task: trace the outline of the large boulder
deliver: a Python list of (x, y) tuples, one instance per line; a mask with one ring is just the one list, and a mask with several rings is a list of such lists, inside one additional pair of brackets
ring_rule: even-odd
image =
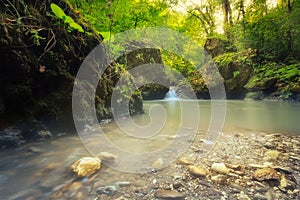
[(208, 38), (205, 43), (204, 46), (205, 50), (209, 53), (212, 58), (213, 56), (213, 58), (223, 54), (227, 52), (229, 52), (233, 50), (233, 48), (231, 44), (228, 40), (226, 40), (219, 38)]
[(252, 60), (254, 53), (250, 48), (249, 50), (241, 52), (235, 53), (226, 53), (219, 56), (214, 59), (221, 75), (224, 79), (224, 83), (227, 97), (232, 99), (236, 99), (244, 98), (245, 95), (247, 91), (245, 88), (246, 83), (247, 84), (253, 73)]
[[(124, 65), (126, 69), (130, 70), (136, 67), (141, 66), (142, 70), (134, 70), (135, 75), (143, 85), (140, 89), (142, 91), (142, 95), (143, 99), (147, 100), (152, 99), (163, 99), (166, 93), (168, 92), (169, 88), (164, 86), (163, 85), (169, 85), (169, 80), (166, 79), (167, 75), (164, 70), (163, 63), (160, 50), (152, 48), (145, 48), (141, 49), (137, 49), (133, 50), (127, 54), (120, 57), (117, 60), (118, 63)], [(159, 83), (163, 80), (162, 85), (159, 84), (148, 83), (145, 77), (154, 77), (153, 82), (155, 83)], [(161, 68), (157, 70), (153, 70), (150, 66)], [(147, 65), (148, 63), (149, 70), (147, 70)], [(132, 44), (129, 44), (129, 50)]]

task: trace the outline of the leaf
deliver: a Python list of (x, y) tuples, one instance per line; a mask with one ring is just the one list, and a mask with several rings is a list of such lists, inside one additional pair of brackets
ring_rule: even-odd
[(73, 19), (69, 16), (66, 16), (65, 21), (64, 19), (65, 23), (70, 23), (68, 24), (75, 23)]
[(241, 73), (238, 71), (234, 71), (233, 73), (233, 77), (235, 78)]
[(110, 32), (108, 31), (104, 32), (100, 32), (100, 34), (104, 37), (102, 38), (106, 39), (110, 37)]
[(55, 15), (57, 17), (61, 19), (63, 19), (66, 15), (62, 9), (57, 5), (53, 3), (52, 4), (51, 2), (50, 7), (52, 11)]
[(74, 29), (79, 31), (80, 32), (84, 32), (83, 28), (78, 24), (75, 22), (71, 23), (70, 22), (69, 26)]

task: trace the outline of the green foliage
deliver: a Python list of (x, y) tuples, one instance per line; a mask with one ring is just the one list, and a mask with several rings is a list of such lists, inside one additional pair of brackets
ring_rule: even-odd
[(275, 63), (266, 63), (268, 64), (256, 66), (255, 71), (255, 75), (253, 76), (249, 82), (246, 87), (249, 88), (256, 88), (267, 89), (272, 86), (273, 88), (275, 83), (277, 85), (275, 86), (283, 89), (281, 90), (288, 91), (296, 85), (300, 85), (300, 64), (286, 65), (279, 64)]
[(225, 66), (229, 66), (229, 64), (233, 62), (236, 55), (236, 53), (226, 53), (221, 55), (217, 57), (216, 57), (215, 61), (218, 65)]
[(233, 73), (233, 77), (235, 78), (241, 73), (238, 71), (234, 71)]
[(64, 21), (64, 23), (68, 25), (69, 27), (68, 31), (76, 30), (80, 32), (84, 32), (83, 28), (70, 17), (71, 16), (66, 15), (64, 11), (57, 5), (53, 3), (52, 2), (50, 6), (52, 11), (56, 17)]
[(62, 9), (57, 5), (53, 3), (51, 3), (50, 7), (52, 11), (55, 15), (57, 17), (60, 19), (62, 19), (66, 18), (66, 15)]
[(287, 65), (279, 65), (275, 63), (268, 63), (268, 64), (261, 66), (260, 66), (254, 70), (258, 75), (259, 76), (263, 78), (276, 78), (282, 81), (292, 81), (296, 79), (296, 78), (300, 76), (300, 64)]
[(40, 40), (45, 40), (46, 38), (40, 36), (38, 31), (33, 29), (31, 30), (29, 30), (24, 34), (28, 35), (30, 33), (31, 35), (32, 33), (31, 38), (33, 41), (35, 45), (39, 46), (40, 44)]

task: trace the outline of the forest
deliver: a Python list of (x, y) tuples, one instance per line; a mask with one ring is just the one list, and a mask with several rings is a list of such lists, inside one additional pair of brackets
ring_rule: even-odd
[[(118, 34), (125, 31), (148, 27), (155, 27), (166, 28), (180, 32), (191, 38), (204, 48), (213, 58), (224, 80), (227, 99), (279, 100), (298, 101), (300, 92), (299, 81), (300, 40), (299, 36), (300, 26), (299, 14), (300, 2), (293, 0), (222, 0), (182, 1), (144, 0), (126, 1), (122, 0), (106, 1), (86, 0), (52, 1), (43, 1), (39, 3), (32, 0), (9, 1), (3, 0), (1, 4), (1, 55), (3, 72), (0, 79), (2, 90), (0, 101), (0, 115), (6, 118), (3, 122), (17, 118), (62, 117), (70, 107), (64, 105), (70, 105), (70, 94), (72, 87), (72, 80), (85, 56), (98, 44), (102, 41), (108, 41)], [(188, 80), (199, 99), (210, 99), (207, 84), (195, 66), (174, 53), (162, 50), (158, 52), (154, 50), (147, 53), (155, 62), (162, 63), (169, 66), (181, 74)], [(100, 83), (96, 100), (98, 107), (97, 111), (100, 118), (109, 116), (109, 95), (117, 79), (112, 80), (114, 69), (105, 73), (104, 81)], [(136, 94), (137, 108), (132, 104), (131, 109), (132, 113), (141, 110), (141, 97), (148, 99), (163, 98), (169, 89), (158, 85), (146, 85)], [(125, 64), (121, 57), (113, 68), (120, 68), (124, 70), (132, 65), (143, 64), (150, 60), (142, 56)], [(169, 75), (171, 83), (181, 81)], [(132, 52), (137, 55), (145, 52)]]
[(102, 199), (106, 200), (153, 199), (174, 199), (181, 200), (216, 199), (251, 200), (300, 199), (300, 130), (299, 126), (300, 94), (300, 0), (0, 0), (0, 7), (0, 169), (0, 199)]

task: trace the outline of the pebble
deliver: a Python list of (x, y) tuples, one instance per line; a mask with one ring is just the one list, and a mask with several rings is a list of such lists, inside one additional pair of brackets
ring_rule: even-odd
[(263, 169), (258, 169), (255, 171), (253, 175), (253, 179), (260, 181), (269, 180), (273, 179), (278, 180), (280, 179), (280, 175), (277, 172), (277, 171), (271, 168), (261, 168)]
[(118, 158), (117, 156), (111, 153), (107, 152), (100, 152), (98, 155), (99, 158), (104, 161), (113, 162), (117, 160)]
[(171, 200), (173, 199), (180, 200), (185, 198), (185, 194), (183, 194), (183, 193), (171, 190), (157, 190), (155, 194), (155, 197), (159, 199), (166, 199)]
[(127, 187), (131, 185), (131, 182), (125, 181), (123, 182), (116, 182), (116, 185), (120, 187)]
[(265, 158), (263, 159), (270, 160), (275, 160), (279, 158), (277, 157), (279, 157), (281, 153), (279, 151), (275, 150), (270, 150), (266, 152), (265, 153)]
[(207, 175), (207, 171), (204, 169), (200, 167), (194, 166), (189, 166), (188, 169), (189, 173), (195, 177), (205, 177)]
[(211, 179), (212, 181), (218, 184), (219, 184), (223, 185), (227, 183), (227, 179), (225, 175), (218, 174), (220, 175), (212, 176)]
[(211, 167), (212, 170), (218, 172), (218, 173), (227, 174), (229, 173), (229, 171), (225, 164), (223, 163), (213, 163)]
[(114, 194), (118, 189), (118, 187), (113, 185), (109, 185), (111, 186), (106, 186), (97, 188), (97, 193), (100, 194)]
[(182, 157), (177, 160), (178, 162), (178, 164), (183, 165), (191, 165), (192, 163), (192, 162), (189, 158), (185, 157)]

